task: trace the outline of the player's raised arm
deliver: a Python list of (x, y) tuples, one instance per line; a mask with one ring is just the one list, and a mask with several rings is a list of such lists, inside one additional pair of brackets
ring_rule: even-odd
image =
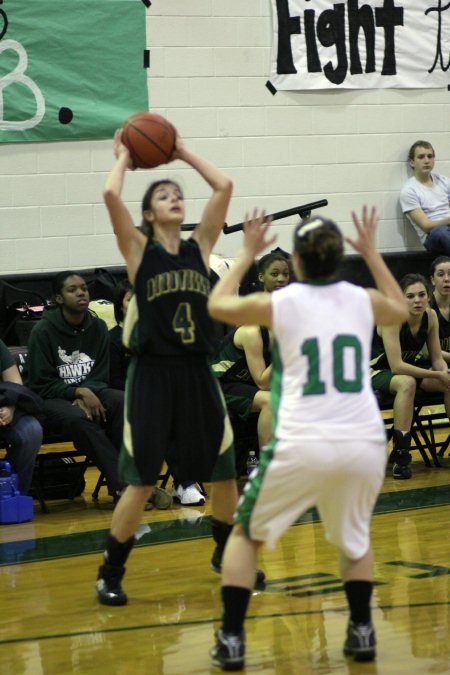
[(119, 248), (126, 262), (130, 280), (133, 284), (136, 271), (141, 261), (146, 242), (146, 237), (135, 226), (131, 216), (121, 197), (124, 183), (124, 177), (127, 169), (133, 169), (129, 152), (121, 140), (121, 128), (115, 132), (114, 141), (114, 149), (116, 161), (106, 180), (103, 191), (103, 196), (117, 240)]
[(353, 221), (358, 235), (356, 239), (346, 238), (347, 242), (358, 252), (362, 255), (374, 278), (378, 290), (370, 289), (368, 291), (371, 298), (375, 321), (379, 325), (400, 325), (405, 322), (408, 316), (408, 308), (403, 294), (398, 284), (376, 247), (376, 229), (379, 220), (374, 207), (369, 212), (365, 205), (360, 219), (352, 212)]
[(244, 275), (254, 261), (255, 257), (275, 241), (276, 236), (268, 237), (268, 230), (271, 222), (266, 222), (266, 216), (264, 211), (259, 217), (255, 208), (251, 221), (246, 217), (244, 227), (244, 244), (235, 263), (231, 268), (219, 281), (215, 286), (208, 301), (208, 309), (213, 318), (235, 325), (258, 325), (271, 326), (271, 298), (269, 293), (256, 293), (243, 297), (236, 297), (235, 292), (236, 286), (241, 282)]
[(204, 209), (200, 222), (196, 228), (193, 237), (197, 240), (206, 263), (209, 264), (209, 256), (213, 249), (222, 230), (232, 193), (233, 183), (227, 175), (208, 160), (191, 151), (177, 135), (175, 152), (172, 158), (183, 160), (199, 173), (212, 189), (212, 193)]

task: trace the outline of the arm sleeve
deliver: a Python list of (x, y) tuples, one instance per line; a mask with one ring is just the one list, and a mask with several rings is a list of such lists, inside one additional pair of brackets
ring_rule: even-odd
[(11, 354), (8, 348), (4, 343), (4, 342), (0, 340), (0, 374), (12, 366), (16, 363), (14, 358)]
[(403, 214), (413, 210), (417, 208), (422, 208), (418, 195), (411, 185), (407, 184), (401, 191), (400, 196), (400, 203)]

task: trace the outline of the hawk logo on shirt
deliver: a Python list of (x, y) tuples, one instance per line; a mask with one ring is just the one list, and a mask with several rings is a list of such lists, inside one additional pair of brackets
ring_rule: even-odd
[(59, 365), (58, 368), (59, 377), (67, 384), (78, 384), (84, 381), (91, 371), (95, 362), (90, 356), (78, 350), (73, 351), (69, 356), (65, 350), (58, 346), (58, 356), (64, 365)]

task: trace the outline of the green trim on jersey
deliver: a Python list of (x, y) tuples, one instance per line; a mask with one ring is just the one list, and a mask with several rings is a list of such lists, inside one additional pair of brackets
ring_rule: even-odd
[(260, 450), (260, 461), (257, 470), (253, 473), (250, 481), (248, 481), (244, 488), (244, 492), (240, 500), (237, 512), (235, 518), (235, 522), (241, 524), (247, 536), (250, 538), (249, 528), (252, 512), (260, 490), (261, 484), (268, 466), (273, 458), (276, 442), (276, 431), (281, 395), (281, 387), (283, 367), (279, 351), (278, 342), (274, 340), (272, 346), (272, 370), (271, 385), (270, 389), (271, 393), (272, 421), (272, 437), (268, 444)]
[(272, 345), (272, 372), (270, 388), (272, 417), (272, 433), (275, 434), (277, 424), (281, 395), (281, 387), (283, 371), (283, 366), (279, 350), (278, 342), (274, 339)]
[(122, 336), (122, 341), (125, 347), (126, 347), (132, 352), (136, 352), (139, 344), (139, 313), (137, 299), (133, 288), (124, 322)]
[(124, 403), (124, 431), (122, 444), (119, 456), (119, 464), (118, 469), (119, 479), (126, 484), (137, 485), (142, 485), (142, 480), (135, 464), (132, 437), (132, 430), (129, 421), (131, 409), (131, 397), (129, 393), (131, 389), (137, 367), (137, 357), (131, 357), (127, 373)]
[(260, 491), (261, 485), (266, 471), (273, 457), (276, 444), (276, 439), (272, 438), (270, 442), (260, 451), (260, 459), (258, 467), (253, 473), (251, 478), (246, 484), (238, 505), (238, 509), (234, 520), (241, 525), (247, 537), (251, 539), (250, 530), (250, 523), (253, 510)]

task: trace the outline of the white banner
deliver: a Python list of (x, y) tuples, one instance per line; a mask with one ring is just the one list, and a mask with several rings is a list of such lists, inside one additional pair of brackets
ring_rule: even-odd
[(277, 90), (367, 88), (430, 88), (447, 87), (450, 82), (450, 0), (345, 0), (272, 0), (273, 26), (270, 85)]

